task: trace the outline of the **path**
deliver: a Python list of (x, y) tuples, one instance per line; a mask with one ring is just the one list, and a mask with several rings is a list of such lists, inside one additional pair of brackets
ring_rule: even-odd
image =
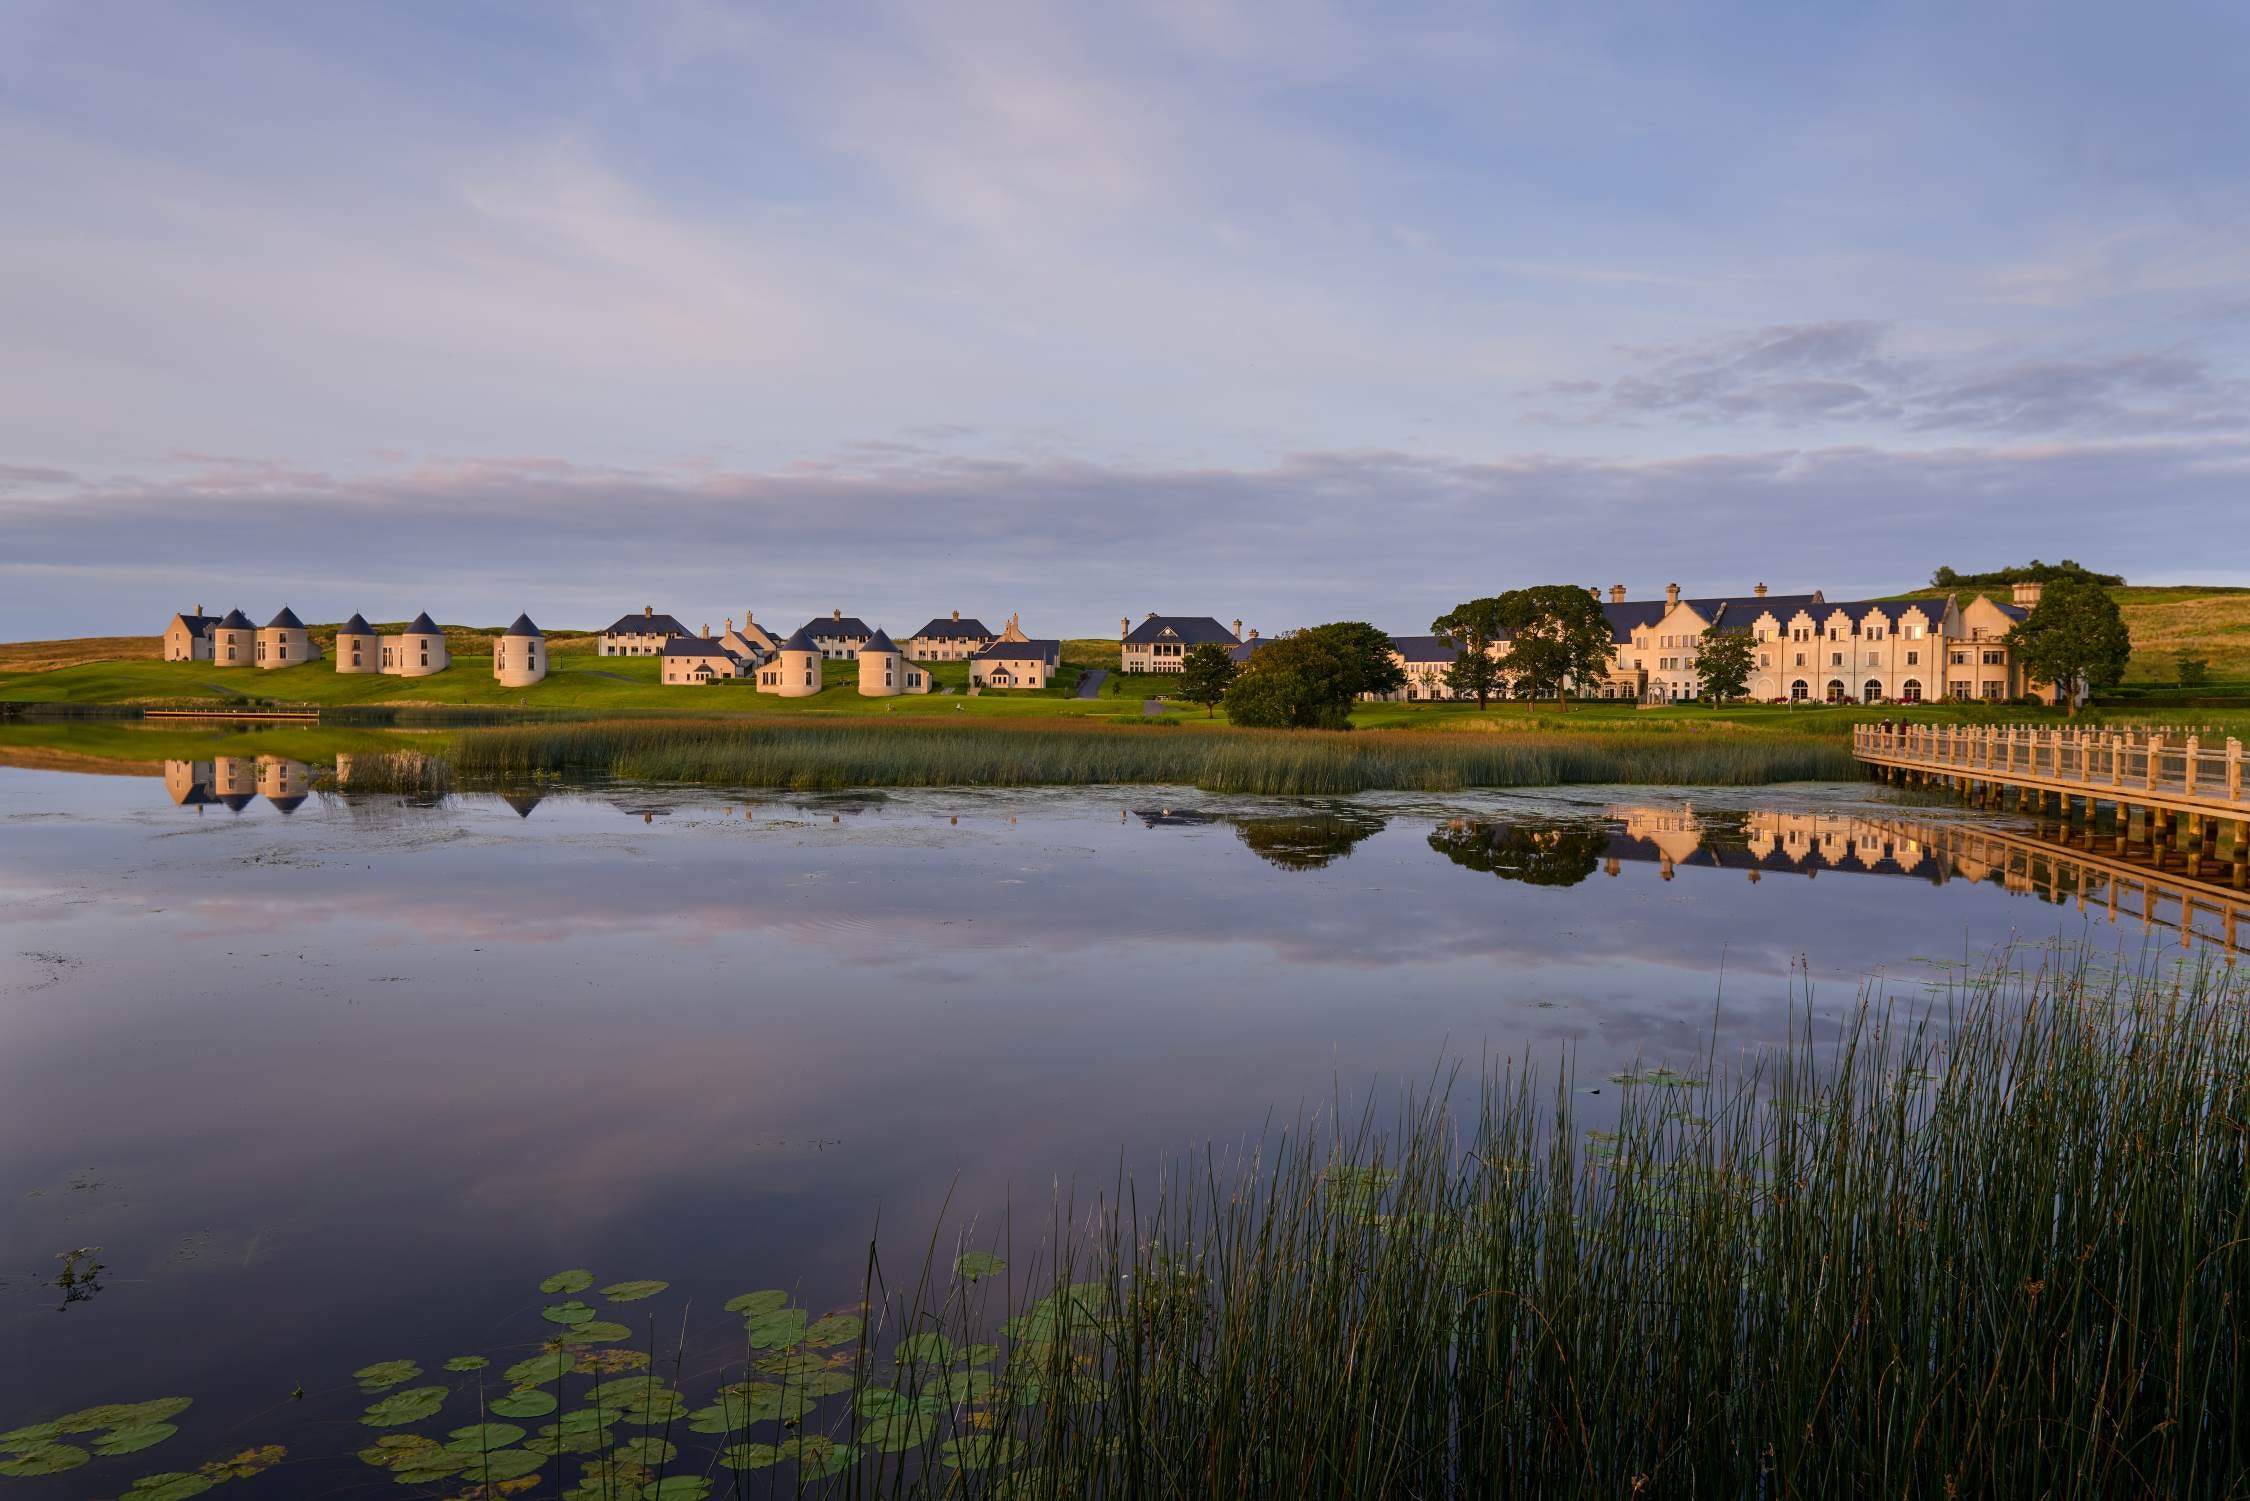
[(1082, 699), (1098, 698), (1101, 687), (1110, 675), (1106, 669), (1089, 669), (1082, 675), (1077, 685), (1073, 696)]

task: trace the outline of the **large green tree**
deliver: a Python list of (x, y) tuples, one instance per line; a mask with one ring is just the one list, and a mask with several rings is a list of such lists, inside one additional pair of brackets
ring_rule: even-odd
[(1755, 656), (1753, 637), (1749, 631), (1737, 629), (1708, 631), (1700, 644), (1697, 660), (1697, 673), (1703, 696), (1715, 702), (1741, 698), (1746, 694)]
[(1270, 641), (1258, 649), (1227, 691), (1223, 700), (1232, 722), (1241, 726), (1276, 728), (1348, 728), (1354, 678), (1352, 666), (1329, 640), (1306, 630)]
[(1431, 631), (1460, 655), (1447, 672), (1448, 686), (1456, 698), (1475, 697), (1481, 712), (1503, 676), (1491, 652), (1508, 635), (1499, 597), (1490, 597), (1463, 602), (1432, 622)]
[(1214, 706), (1223, 701), (1239, 670), (1229, 650), (1217, 643), (1207, 642), (1194, 646), (1183, 659), (1181, 696), (1206, 708), (1208, 719)]
[(1614, 648), (1610, 623), (1597, 598), (1587, 589), (1566, 585), (1541, 585), (1499, 595), (1500, 616), (1512, 641), (1506, 665), (1520, 688), (1528, 686), (1533, 697), (1551, 694), (1566, 702), (1572, 684), (1589, 685), (1606, 677)]
[(2006, 634), (2006, 645), (2031, 680), (2053, 684), (2071, 714), (2075, 715), (2080, 689), (2096, 691), (2112, 687), (2121, 679), (2131, 652), (2131, 637), (2116, 603), (2102, 586), (2081, 579), (2063, 578), (2046, 584), (2040, 599), (2027, 616)]
[(1406, 679), (1389, 634), (1365, 622), (1347, 621), (1312, 627), (1306, 633), (1325, 640), (1344, 661), (1352, 684), (1352, 696), (1386, 696), (1404, 689)]

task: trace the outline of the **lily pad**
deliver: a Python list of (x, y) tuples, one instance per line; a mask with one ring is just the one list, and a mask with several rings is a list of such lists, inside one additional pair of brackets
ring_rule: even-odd
[(50, 1442), (63, 1434), (64, 1430), (58, 1420), (49, 1420), (0, 1433), (0, 1449), (19, 1449)]
[(288, 1452), (284, 1445), (270, 1444), (240, 1451), (233, 1455), (210, 1461), (199, 1467), (198, 1473), (216, 1483), (252, 1477), (278, 1465)]
[(613, 1302), (626, 1302), (637, 1301), (654, 1296), (666, 1290), (670, 1284), (661, 1280), (632, 1280), (612, 1284), (601, 1289), (600, 1297)]
[(374, 1393), (402, 1385), (423, 1374), (422, 1367), (410, 1360), (392, 1360), (364, 1366), (352, 1374), (363, 1392)]
[(602, 1429), (567, 1430), (548, 1425), (536, 1436), (524, 1441), (523, 1447), (525, 1451), (542, 1455), (594, 1453), (608, 1444), (608, 1433)]
[(788, 1351), (762, 1357), (754, 1362), (756, 1369), (765, 1373), (787, 1377), (795, 1377), (830, 1369), (829, 1363), (825, 1358), (806, 1351)]
[(360, 1421), (370, 1427), (403, 1427), (419, 1422), (440, 1410), (447, 1394), (446, 1387), (424, 1386), (396, 1392), (369, 1406)]
[[(720, 1407), (738, 1429), (752, 1423), (783, 1419), (800, 1420), (809, 1410), (813, 1399), (797, 1388), (769, 1383), (741, 1383), (722, 1389)], [(697, 1429), (691, 1420), (691, 1431), (724, 1433), (728, 1430), (723, 1426)], [(713, 1409), (699, 1409), (700, 1413), (709, 1414)], [(708, 1423), (713, 1420), (706, 1415), (702, 1421)]]
[(1018, 1440), (1004, 1435), (977, 1435), (947, 1440), (940, 1448), (940, 1462), (950, 1468), (961, 1470), (981, 1470), (1010, 1464), (1019, 1456), (1022, 1446)]
[(793, 1346), (801, 1341), (807, 1329), (807, 1314), (802, 1308), (783, 1308), (748, 1318), (745, 1324), (745, 1334), (749, 1344), (756, 1348), (771, 1348)]
[(505, 1369), (505, 1378), (517, 1387), (540, 1386), (549, 1385), (572, 1370), (574, 1362), (571, 1354), (560, 1351), (550, 1351), (517, 1362)]
[(153, 1446), (177, 1433), (177, 1426), (167, 1423), (154, 1423), (114, 1429), (92, 1441), (93, 1452), (105, 1456), (114, 1456), (137, 1452)]
[(571, 1369), (579, 1375), (612, 1375), (646, 1369), (650, 1363), (650, 1353), (640, 1350), (621, 1348), (617, 1349), (588, 1349), (579, 1351)]
[(849, 1467), (858, 1457), (858, 1450), (851, 1445), (838, 1443), (820, 1434), (805, 1434), (782, 1445), (784, 1458), (796, 1460), (803, 1478), (821, 1478)]
[(971, 1251), (957, 1258), (954, 1264), (954, 1271), (966, 1280), (973, 1282), (995, 1275), (1005, 1270), (1006, 1261), (991, 1252)]
[(563, 1304), (547, 1306), (541, 1310), (541, 1317), (549, 1322), (565, 1326), (579, 1326), (594, 1321), (597, 1315), (595, 1309), (580, 1300), (572, 1299)]
[(826, 1369), (807, 1373), (790, 1379), (789, 1388), (810, 1398), (819, 1398), (842, 1393), (851, 1390), (854, 1384), (852, 1375), (846, 1370)]
[(536, 1473), (546, 1464), (547, 1456), (526, 1449), (513, 1448), (466, 1455), (469, 1462), (460, 1473), (464, 1476), (492, 1482), (508, 1481)]
[(724, 1311), (743, 1315), (748, 1318), (780, 1310), (789, 1303), (789, 1293), (776, 1289), (769, 1289), (741, 1294), (727, 1301), (723, 1306)]
[(388, 1434), (380, 1437), (373, 1444), (358, 1451), (358, 1456), (364, 1463), (383, 1468), (399, 1468), (419, 1455), (436, 1452), (443, 1447), (434, 1439), (420, 1434)]
[(618, 1421), (622, 1414), (619, 1409), (608, 1406), (588, 1406), (570, 1410), (562, 1414), (555, 1426), (565, 1431), (598, 1431), (606, 1428)]
[(488, 1404), (488, 1410), (499, 1417), (521, 1419), (542, 1417), (555, 1411), (559, 1404), (553, 1393), (542, 1389), (533, 1388), (513, 1392)]
[(394, 1468), (394, 1477), (397, 1483), (410, 1486), (427, 1485), (464, 1473), (478, 1462), (479, 1456), (467, 1451), (441, 1447), (418, 1455)]
[(572, 1269), (553, 1274), (540, 1282), (539, 1291), (548, 1294), (568, 1294), (582, 1291), (592, 1286), (595, 1280), (593, 1272), (583, 1269)]
[(617, 1446), (613, 1453), (618, 1459), (650, 1466), (668, 1464), (679, 1456), (678, 1446), (659, 1437), (643, 1435), (627, 1441)]
[(702, 1477), (690, 1476), (671, 1476), (643, 1487), (639, 1494), (641, 1501), (705, 1501), (711, 1494), (711, 1483)]
[(168, 1472), (139, 1477), (124, 1495), (121, 1501), (186, 1501), (211, 1489), (214, 1482), (199, 1474), (187, 1472)]
[(937, 1424), (936, 1416), (916, 1405), (908, 1404), (902, 1408), (871, 1419), (860, 1426), (859, 1436), (868, 1447), (885, 1453), (895, 1453), (921, 1446), (936, 1434)]
[(894, 1361), (901, 1366), (930, 1364), (939, 1365), (949, 1363), (953, 1356), (955, 1348), (949, 1338), (940, 1332), (928, 1331), (908, 1336), (900, 1341), (894, 1353)]
[(477, 1453), (503, 1448), (513, 1444), (524, 1437), (526, 1430), (510, 1424), (486, 1422), (455, 1429), (449, 1434), (447, 1447)]
[(565, 1337), (566, 1343), (613, 1342), (631, 1338), (633, 1331), (622, 1323), (604, 1320), (592, 1320), (573, 1326)]
[(730, 1446), (722, 1452), (721, 1461), (725, 1468), (735, 1470), (768, 1468), (778, 1463), (782, 1456), (781, 1450), (775, 1445), (764, 1443), (744, 1443)]
[(73, 1445), (48, 1441), (17, 1450), (0, 1460), (0, 1476), (19, 1477), (38, 1477), (69, 1471), (87, 1463), (90, 1456), (86, 1450)]
[(864, 1327), (864, 1319), (859, 1313), (840, 1313), (828, 1315), (810, 1324), (805, 1331), (802, 1343), (817, 1348), (826, 1348), (858, 1340)]
[(487, 1357), (470, 1355), (452, 1357), (444, 1363), (444, 1370), (458, 1373), (482, 1370), (489, 1366), (490, 1362)]

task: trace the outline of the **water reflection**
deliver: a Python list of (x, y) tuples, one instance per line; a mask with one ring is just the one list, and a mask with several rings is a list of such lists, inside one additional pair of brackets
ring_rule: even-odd
[(1324, 868), (1347, 856), (1353, 848), (1386, 828), (1385, 819), (1365, 813), (1331, 811), (1284, 817), (1262, 818), (1240, 817), (1229, 820), (1242, 843), (1269, 864), (1288, 870), (1312, 870)]
[(1495, 821), (1450, 820), (1428, 835), (1429, 846), (1457, 865), (1504, 879), (1546, 886), (1573, 886), (1591, 876), (1616, 839), (1610, 829), (1590, 821), (1528, 823)]

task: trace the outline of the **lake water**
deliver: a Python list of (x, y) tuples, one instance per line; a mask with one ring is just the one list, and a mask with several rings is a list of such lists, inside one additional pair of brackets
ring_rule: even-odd
[(1381, 1104), (1454, 1063), (1528, 1054), (1552, 1070), (1569, 1051), (1592, 1119), (1620, 1092), (1606, 1077), (1639, 1062), (1693, 1068), (1712, 1035), (1723, 1058), (1784, 1037), (1795, 995), (1832, 1018), (1863, 992), (1914, 999), (2003, 942), (2094, 941), (2163, 957), (2223, 949), (2234, 895), (2214, 887), (2188, 916), (2124, 854), (2059, 849), (2052, 829), (1844, 785), (1697, 793), (1627, 789), (1311, 802), (1204, 797), (1181, 789), (778, 797), (616, 786), (414, 801), (317, 793), (297, 763), (240, 759), (133, 777), (0, 768), (0, 1402), (0, 1430), (99, 1402), (194, 1396), (162, 1444), (47, 1478), (0, 1478), (0, 1499), (123, 1495), (134, 1478), (277, 1442), (290, 1450), (282, 1468), (224, 1484), (224, 1498), (396, 1493), (351, 1451), (369, 1439), (353, 1369), (383, 1359), (518, 1358), (541, 1338), (539, 1278), (562, 1267), (673, 1284), (643, 1305), (707, 1353), (741, 1337), (717, 1303), (748, 1288), (788, 1287), (814, 1312), (853, 1301), (878, 1220), (888, 1256), (913, 1262), (933, 1228), (988, 1237), (1008, 1205), (1032, 1240), (1059, 1185), (1084, 1199), (1133, 1171), (1330, 1108)]

